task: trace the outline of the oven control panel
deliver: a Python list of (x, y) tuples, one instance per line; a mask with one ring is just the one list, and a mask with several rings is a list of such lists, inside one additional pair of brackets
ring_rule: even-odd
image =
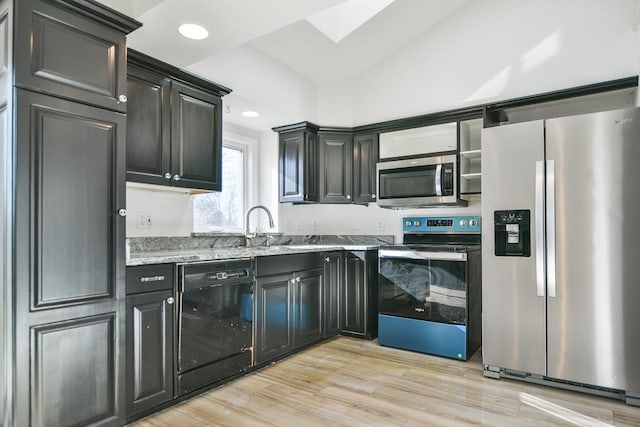
[(448, 216), (446, 217), (440, 216), (438, 217), (407, 217), (403, 218), (403, 231), (406, 232), (453, 233), (481, 233), (481, 216)]

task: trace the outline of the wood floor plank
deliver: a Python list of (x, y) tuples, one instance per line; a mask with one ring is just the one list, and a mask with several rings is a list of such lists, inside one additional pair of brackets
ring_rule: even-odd
[(640, 426), (640, 409), (612, 399), (506, 379), (497, 380), (483, 377), (480, 351), (465, 362), (380, 346), (373, 342), (342, 337), (309, 349), (154, 415), (132, 424), (136, 427), (213, 426), (323, 426), (473, 426), (576, 426)]

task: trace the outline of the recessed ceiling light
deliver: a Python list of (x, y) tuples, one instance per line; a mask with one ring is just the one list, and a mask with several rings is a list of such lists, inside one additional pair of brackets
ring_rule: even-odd
[(195, 24), (183, 24), (179, 26), (178, 30), (180, 34), (187, 38), (195, 40), (202, 40), (208, 38), (208, 31), (202, 26)]
[(241, 113), (243, 116), (253, 118), (257, 117), (261, 114), (257, 113), (259, 112), (253, 111), (248, 110)]

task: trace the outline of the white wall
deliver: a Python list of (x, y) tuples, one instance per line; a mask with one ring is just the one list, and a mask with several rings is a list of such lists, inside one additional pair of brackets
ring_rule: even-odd
[(317, 124), (322, 126), (351, 127), (353, 124), (353, 80), (346, 80), (319, 85), (317, 99)]
[(484, 0), (471, 2), (390, 57), (354, 79), (353, 96), (353, 117), (356, 125), (422, 114), (517, 97), (630, 76), (638, 74), (637, 36), (632, 29), (637, 0), (540, 0), (536, 1)]
[(402, 242), (402, 218), (406, 216), (467, 215), (480, 215), (480, 204), (475, 202), (466, 207), (450, 207), (423, 209), (392, 210), (380, 208), (374, 203), (368, 206), (354, 205), (303, 205), (281, 204), (279, 208), (280, 230), (286, 234), (302, 235), (315, 234), (362, 235), (380, 234), (393, 235), (396, 242)]
[[(507, 0), (485, 0), (472, 2), (382, 62), (351, 81), (319, 87), (318, 116), (320, 125), (349, 125), (348, 102), (352, 102), (351, 126), (418, 115), (539, 93), (630, 76), (638, 74), (638, 34), (632, 30), (636, 0), (541, 0), (534, 2)], [(401, 217), (415, 215), (480, 214), (480, 205), (477, 201), (466, 208), (445, 208), (393, 211), (379, 208), (374, 203), (368, 207), (348, 205), (281, 205), (279, 211), (281, 231), (293, 234), (393, 234), (397, 239), (401, 238)], [(334, 89), (344, 87), (347, 95)], [(385, 231), (379, 231), (380, 222)]]
[[(189, 190), (177, 192), (168, 187), (152, 186), (143, 186), (127, 183), (127, 204), (126, 237), (166, 236), (189, 236), (192, 231), (193, 216), (192, 205), (189, 194)], [(139, 214), (152, 215), (152, 227), (139, 227), (138, 222)]]

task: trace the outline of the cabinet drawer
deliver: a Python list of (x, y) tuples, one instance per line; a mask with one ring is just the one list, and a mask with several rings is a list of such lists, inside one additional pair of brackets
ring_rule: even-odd
[(155, 264), (153, 265), (148, 265), (131, 267), (127, 267), (126, 274), (126, 294), (132, 294), (164, 290), (173, 290), (174, 286), (174, 264)]
[(256, 261), (256, 276), (269, 276), (279, 274), (289, 274), (300, 271), (318, 268), (322, 268), (324, 264), (321, 251), (313, 253), (306, 253), (281, 255), (258, 257)]

